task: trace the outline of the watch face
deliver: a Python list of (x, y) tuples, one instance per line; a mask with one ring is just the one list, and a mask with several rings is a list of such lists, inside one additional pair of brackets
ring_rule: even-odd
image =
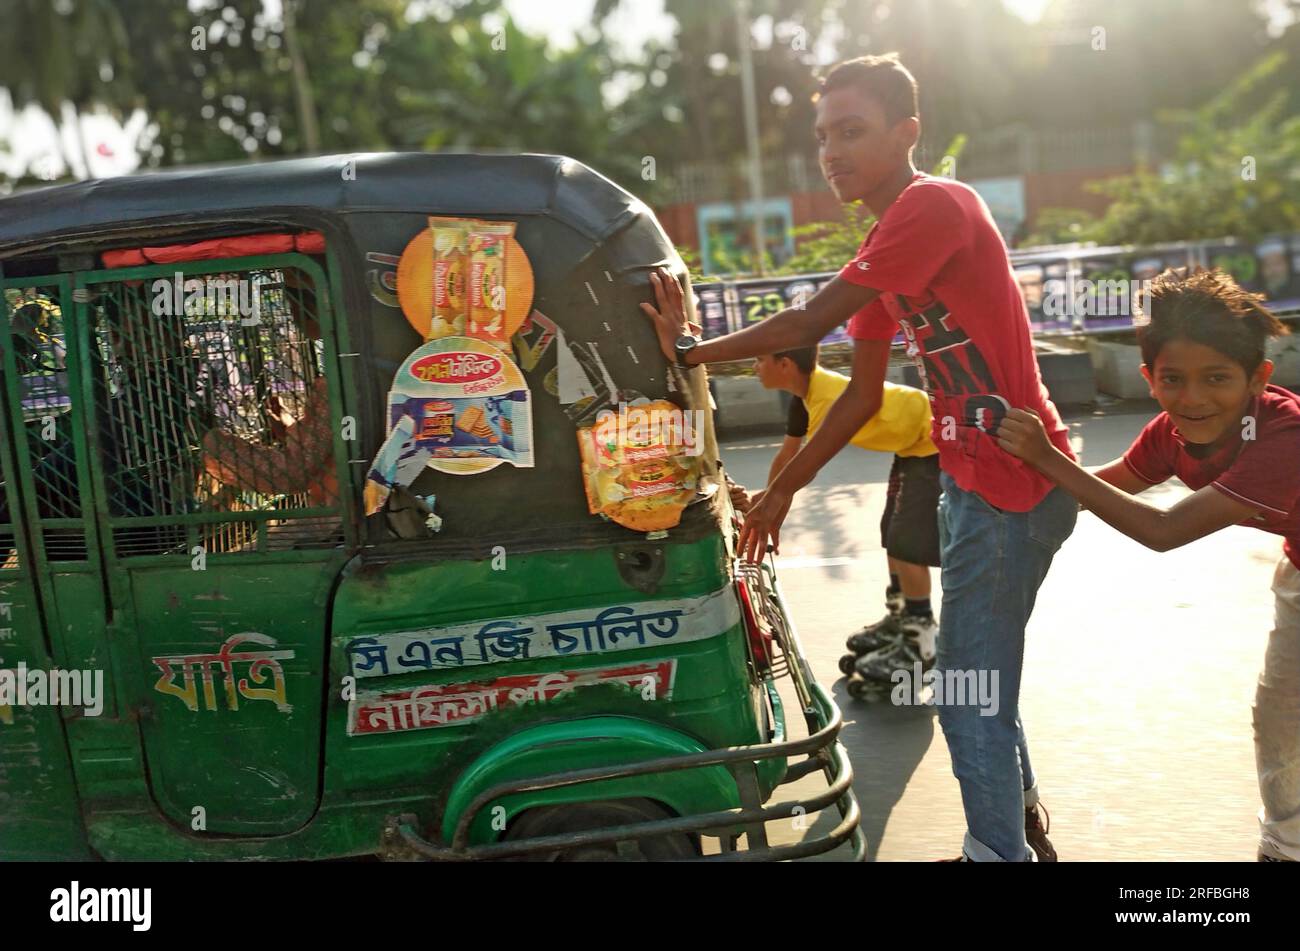
[(690, 335), (683, 335), (678, 337), (675, 345), (677, 350), (682, 351), (691, 349), (698, 343), (698, 339)]

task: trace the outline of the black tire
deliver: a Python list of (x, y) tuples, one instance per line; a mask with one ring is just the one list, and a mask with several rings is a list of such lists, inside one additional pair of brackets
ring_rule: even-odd
[(841, 673), (847, 676), (851, 676), (856, 668), (856, 663), (858, 659), (858, 655), (854, 653), (850, 653), (842, 656), (839, 661), (839, 669)]
[[(632, 823), (672, 818), (673, 814), (657, 803), (647, 799), (625, 799), (538, 807), (527, 811), (513, 821), (503, 838), (509, 841), (584, 831)], [(700, 854), (697, 838), (683, 832), (647, 838), (582, 846), (519, 857), (519, 861), (605, 862), (646, 861), (668, 861), (692, 858)]]

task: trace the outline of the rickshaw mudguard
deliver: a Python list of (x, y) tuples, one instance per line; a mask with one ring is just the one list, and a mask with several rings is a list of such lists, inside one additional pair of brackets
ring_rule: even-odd
[[(708, 747), (685, 734), (656, 723), (632, 717), (604, 716), (549, 723), (519, 731), (484, 752), (458, 777), (449, 794), (442, 821), (443, 842), (452, 843), (462, 818), (478, 796), (499, 783), (601, 766), (635, 763), (658, 758), (707, 752)], [(469, 844), (481, 844), (498, 838), (509, 822), (525, 811), (539, 806), (626, 798), (653, 799), (679, 815), (733, 808), (741, 804), (736, 784), (725, 767), (712, 765), (670, 774), (656, 774), (608, 780), (514, 794), (480, 808), (470, 821)]]
[[(453, 861), (538, 857), (566, 850), (681, 834), (718, 837), (721, 851), (694, 856), (705, 861), (768, 861), (807, 858), (849, 843), (854, 861), (863, 861), (866, 844), (858, 828), (860, 812), (852, 791), (853, 772), (843, 745), (837, 741), (843, 718), (829, 695), (818, 685), (809, 682), (805, 715), (812, 733), (803, 739), (780, 739), (754, 745), (690, 752), (680, 750), (667, 755), (606, 765), (499, 780), (508, 770), (500, 770), (495, 783), (474, 794), (470, 788), (458, 789), (457, 806), (471, 793), (474, 798), (460, 809), (459, 818), (446, 811), (444, 828), (450, 835), (450, 841), (429, 840), (419, 829), (426, 827), (414, 812), (390, 816), (386, 822), (382, 852), (387, 859)], [(586, 803), (613, 798), (590, 792), (599, 783), (721, 767), (733, 774), (740, 807), (690, 813), (662, 819), (630, 821), (611, 826), (602, 823), (585, 830), (579, 822), (573, 830), (491, 840), (492, 834), (509, 828), (510, 809), (505, 805), (513, 797), (564, 788), (585, 787), (586, 794), (575, 798)], [(781, 759), (781, 786), (818, 772), (826, 778), (825, 791), (768, 805), (756, 766), (769, 759)], [(837, 808), (841, 820), (825, 834), (813, 834), (794, 844), (769, 843), (765, 823), (809, 815), (831, 807)], [(500, 805), (490, 829), (481, 831), (481, 816)], [(749, 847), (739, 851), (735, 844), (743, 834), (749, 841)], [(641, 788), (621, 798), (646, 799)], [(787, 765), (788, 756), (807, 755), (805, 760)]]

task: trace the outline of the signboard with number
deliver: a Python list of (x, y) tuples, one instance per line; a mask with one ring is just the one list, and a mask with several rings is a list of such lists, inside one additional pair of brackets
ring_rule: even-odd
[[(1107, 333), (1132, 327), (1135, 303), (1140, 302), (1146, 283), (1168, 268), (1199, 266), (1223, 268), (1247, 290), (1264, 293), (1272, 309), (1283, 312), (1300, 309), (1300, 235), (1268, 237), (1252, 244), (1229, 239), (1138, 248), (1073, 248), (1041, 252), (1012, 252), (1010, 258), (1035, 335)], [(786, 308), (797, 308), (836, 276), (831, 273), (703, 284), (695, 288), (706, 339), (746, 328)], [(849, 342), (844, 324), (823, 337), (823, 345)]]

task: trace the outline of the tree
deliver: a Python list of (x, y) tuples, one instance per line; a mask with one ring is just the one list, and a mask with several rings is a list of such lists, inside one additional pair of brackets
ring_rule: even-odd
[[(229, 0), (195, 14), (183, 7), (173, 8), (164, 27), (143, 14), (154, 0), (117, 0), (132, 11), (131, 53), (152, 78), (141, 103), (160, 128), (153, 164), (298, 154), (315, 151), (481, 149), (563, 152), (629, 179), (640, 171), (640, 155), (623, 146), (604, 106), (600, 87), (612, 67), (603, 40), (561, 52), (548, 49), (545, 40), (523, 34), (503, 15), (500, 0), (455, 0), (422, 17), (410, 19), (406, 0), (295, 0), (292, 17), (273, 20), (264, 15), (262, 0)], [(195, 29), (204, 49), (192, 50), (188, 40)], [(311, 28), (291, 29), (294, 22)]]
[(1269, 234), (1300, 231), (1300, 117), (1288, 113), (1290, 90), (1280, 82), (1287, 60), (1281, 52), (1266, 57), (1198, 109), (1166, 114), (1167, 125), (1180, 134), (1175, 155), (1161, 170), (1141, 169), (1132, 174), (1092, 183), (1092, 188), (1113, 200), (1100, 220), (1058, 209), (1037, 229), (1033, 239), (1095, 241), (1102, 244), (1142, 244), (1232, 236), (1249, 240)]
[[(678, 29), (672, 45), (649, 47), (639, 62), (617, 64), (633, 92), (614, 111), (614, 121), (626, 128), (635, 147), (660, 158), (660, 171), (671, 179), (679, 162), (701, 162), (734, 167), (730, 188), (737, 199), (747, 193), (747, 184), (738, 162), (746, 155), (737, 38), (731, 1), (665, 0), (665, 11), (677, 21)], [(760, 117), (760, 149), (766, 157), (809, 151), (814, 114), (811, 98), (816, 86), (813, 70), (817, 48), (836, 33), (835, 0), (751, 0), (751, 13), (759, 39), (754, 41), (753, 58)], [(607, 15), (631, 0), (596, 0), (594, 19), (603, 24)], [(863, 2), (860, 6), (875, 7), (877, 2)]]
[(1169, 108), (1193, 108), (1229, 84), (1264, 53), (1267, 42), (1265, 5), (1252, 0), (1089, 0), (1086, 4), (1067, 0), (1051, 0), (1039, 24), (1030, 30), (1027, 65), (1032, 82), (1017, 91), (1022, 115), (1034, 126), (1068, 127), (1122, 125)]
[(304, 148), (309, 152), (316, 152), (321, 147), (314, 96), (302, 50), (297, 23), (297, 10), (300, 0), (282, 0), (282, 14), (281, 27), (285, 42), (286, 52), (290, 60), (298, 122), (302, 135)]
[(85, 176), (90, 176), (90, 159), (81, 129), (81, 114), (93, 105), (121, 106), (127, 98), (126, 31), (120, 12), (111, 0), (0, 0), (0, 16), (7, 27), (0, 35), (0, 85), (9, 89), (15, 110), (34, 104), (40, 106), (58, 123), (66, 104)]
[(1020, 247), (1033, 247), (1094, 241), (1097, 233), (1097, 218), (1084, 209), (1055, 207), (1042, 208), (1036, 215), (1033, 230), (1020, 241)]
[(290, 77), (291, 64), (281, 35), (281, 25), (265, 18), (262, 0), (229, 0), (192, 11), (187, 4), (166, 4), (161, 8), (152, 0), (116, 0), (128, 29), (128, 56), (139, 75), (150, 77), (137, 92), (135, 104), (146, 111), (157, 132), (147, 163), (155, 166), (186, 163), (232, 161), (253, 156), (291, 154), (300, 150)]

